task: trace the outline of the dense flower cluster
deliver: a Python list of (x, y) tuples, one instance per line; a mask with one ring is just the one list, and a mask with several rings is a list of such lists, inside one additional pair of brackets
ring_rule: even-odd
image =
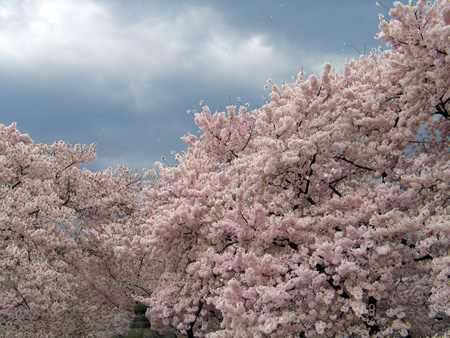
[[(130, 308), (135, 299), (147, 304), (153, 329), (171, 330), (188, 337), (261, 337), (430, 336), (443, 333), (450, 317), (450, 90), (450, 2), (441, 0), (431, 3), (419, 0), (415, 6), (396, 3), (390, 21), (382, 20), (378, 37), (391, 47), (347, 63), (342, 74), (334, 72), (330, 63), (324, 64), (321, 76), (300, 74), (295, 83), (280, 88), (270, 81), (272, 101), (257, 110), (247, 111), (246, 105), (211, 114), (207, 106), (194, 116), (202, 134), (185, 136), (188, 152), (176, 156), (179, 165), (168, 168), (157, 162), (158, 174), (145, 182), (124, 167), (93, 173), (78, 167), (93, 158), (95, 149), (58, 142), (50, 146), (34, 144), (13, 126), (0, 126), (0, 292), (0, 325), (4, 333), (23, 332), (22, 336), (58, 336), (77, 337), (94, 333), (100, 327), (116, 330), (121, 322), (115, 316)], [(61, 315), (70, 325), (54, 330)], [(108, 311), (99, 313), (97, 307), (104, 304)]]
[(342, 75), (333, 72), (331, 64), (325, 64), (321, 76), (300, 74), (296, 82), (281, 88), (272, 84), (271, 102), (258, 110), (250, 112), (230, 106), (227, 113), (211, 114), (206, 105), (195, 119), (203, 133), (199, 138), (192, 135), (185, 138), (190, 150), (179, 158), (176, 168), (159, 167), (162, 181), (158, 187), (146, 190), (152, 232), (140, 235), (152, 246), (152, 255), (164, 262), (159, 284), (151, 296), (144, 299), (151, 308), (150, 316), (156, 324), (174, 328), (188, 336), (229, 337), (269, 337), (355, 335), (391, 336), (395, 333), (425, 336), (442, 330), (436, 318), (447, 320), (450, 314), (449, 261), (449, 226), (450, 168), (449, 145), (450, 27), (448, 23), (450, 3), (438, 0), (432, 5), (419, 0), (416, 6), (397, 5), (390, 13), (392, 21), (381, 21), (379, 38), (389, 43), (390, 49), (348, 62)]
[[(113, 264), (111, 242), (104, 243), (105, 228), (109, 233), (117, 221), (123, 226), (133, 215), (140, 203), (134, 190), (140, 189), (138, 176), (130, 173), (122, 165), (114, 173), (111, 169), (95, 173), (78, 167), (95, 158), (95, 145), (72, 147), (64, 142), (57, 142), (52, 145), (34, 144), (28, 136), (19, 133), (14, 124), (8, 127), (0, 126), (0, 335), (28, 337), (80, 337), (99, 328), (104, 324), (106, 315), (111, 329), (124, 326), (125, 321), (114, 317), (122, 313), (124, 304), (133, 305), (131, 293), (125, 298), (117, 297), (113, 281), (124, 273)], [(102, 284), (102, 275), (107, 276), (108, 284)], [(97, 314), (102, 306), (102, 315)]]

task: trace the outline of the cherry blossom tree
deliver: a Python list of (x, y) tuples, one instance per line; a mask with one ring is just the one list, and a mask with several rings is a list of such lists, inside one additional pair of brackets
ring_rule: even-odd
[[(150, 321), (158, 327), (172, 328), (189, 337), (243, 337), (394, 336), (424, 336), (442, 332), (450, 316), (449, 198), (450, 170), (449, 146), (450, 136), (449, 94), (450, 78), (450, 4), (444, 0), (431, 3), (419, 0), (415, 6), (396, 3), (390, 14), (391, 20), (381, 20), (379, 37), (391, 47), (347, 63), (342, 74), (334, 72), (330, 63), (325, 64), (319, 76), (300, 73), (296, 82), (281, 88), (272, 83), (271, 102), (256, 111), (247, 112), (245, 108), (228, 107), (226, 112), (211, 114), (207, 106), (195, 117), (202, 134), (198, 137), (191, 135), (184, 138), (189, 147), (187, 152), (177, 156), (178, 166), (172, 167), (159, 166), (160, 180), (146, 189), (148, 221), (140, 233), (134, 233), (133, 246), (150, 252), (158, 278), (150, 296), (137, 297), (150, 307)], [(115, 250), (123, 256), (132, 251), (124, 243)]]
[(340, 74), (327, 62), (319, 76), (300, 73), (295, 83), (280, 88), (272, 82), (271, 102), (255, 111), (229, 106), (226, 112), (211, 113), (206, 105), (195, 118), (202, 135), (184, 137), (189, 150), (176, 156), (177, 167), (165, 167), (159, 162), (152, 182), (146, 182), (123, 166), (94, 173), (80, 167), (95, 158), (95, 146), (73, 146), (61, 141), (50, 145), (36, 144), (13, 125), (0, 127), (0, 335), (31, 337), (57, 337), (104, 336), (122, 331), (134, 301), (141, 301), (150, 307), (149, 316), (154, 329), (173, 330), (186, 337), (270, 337), (425, 336), (443, 332), (450, 316), (450, 221), (449, 217), (450, 65), (450, 2), (443, 0), (430, 3), (420, 0), (414, 6), (396, 3), (389, 20), (381, 19), (379, 37), (391, 47), (348, 62)]
[[(94, 336), (99, 337), (99, 328), (113, 331), (124, 328), (129, 322), (125, 311), (133, 306), (132, 285), (122, 283), (128, 270), (123, 268), (119, 271), (114, 263), (113, 237), (107, 234), (117, 232), (118, 223), (123, 227), (135, 220), (134, 215), (140, 208), (142, 200), (137, 193), (141, 187), (140, 177), (121, 165), (116, 171), (110, 169), (94, 173), (79, 167), (95, 158), (95, 146), (73, 146), (62, 141), (49, 145), (32, 143), (30, 137), (17, 131), (16, 124), (8, 126), (0, 125), (0, 332), (0, 336), (41, 337), (80, 337), (95, 332)], [(125, 279), (132, 281), (128, 274)]]

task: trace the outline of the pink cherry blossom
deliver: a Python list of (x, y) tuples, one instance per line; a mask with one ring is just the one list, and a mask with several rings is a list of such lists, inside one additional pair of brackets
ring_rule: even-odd
[[(346, 63), (342, 74), (334, 72), (331, 63), (326, 63), (320, 76), (300, 74), (294, 83), (279, 87), (270, 80), (272, 100), (258, 110), (248, 111), (246, 106), (228, 106), (225, 112), (212, 113), (206, 105), (194, 116), (201, 133), (183, 137), (189, 150), (175, 156), (178, 166), (168, 167), (156, 162), (157, 172), (147, 172), (144, 180), (123, 166), (94, 173), (79, 166), (95, 158), (95, 146), (73, 146), (61, 141), (51, 145), (33, 144), (29, 136), (17, 132), (16, 125), (0, 126), (0, 292), (0, 329), (10, 336), (58, 337), (105, 336), (125, 330), (134, 300), (149, 305), (148, 315), (154, 329), (177, 332), (179, 337), (241, 337), (428, 336), (443, 334), (450, 317), (450, 212), (450, 89), (450, 5), (447, 0), (419, 1), (413, 6), (396, 2), (388, 21), (382, 19), (378, 38), (388, 43), (390, 49), (377, 51)], [(98, 327), (109, 328), (99, 334)]]
[[(294, 84), (279, 87), (272, 83), (271, 101), (260, 109), (249, 112), (228, 107), (228, 111), (212, 114), (206, 105), (195, 117), (203, 135), (186, 137), (189, 151), (178, 158), (179, 164), (176, 168), (160, 168), (161, 181), (156, 188), (145, 188), (154, 231), (146, 234), (156, 246), (151, 250), (154, 258), (163, 262), (161, 278), (151, 296), (143, 299), (152, 309), (149, 314), (156, 326), (185, 328), (179, 331), (189, 337), (232, 337), (255, 336), (294, 337), (301, 333), (311, 337), (339, 334), (391, 336), (394, 332), (422, 336), (443, 332), (433, 317), (438, 313), (449, 317), (448, 271), (445, 258), (448, 254), (449, 189), (447, 173), (449, 160), (449, 30), (445, 19), (450, 6), (447, 1), (419, 2), (415, 5), (397, 4), (390, 14), (392, 21), (381, 21), (379, 38), (389, 43), (390, 49), (364, 56), (345, 65), (343, 74), (334, 73), (330, 64), (325, 64), (320, 77), (313, 75), (306, 79), (302, 73)], [(175, 305), (180, 311), (175, 319), (170, 311)], [(178, 290), (168, 297), (166, 288)]]
[(140, 178), (121, 165), (116, 171), (106, 170), (95, 173), (78, 167), (95, 158), (95, 146), (72, 146), (62, 141), (49, 145), (32, 143), (30, 137), (17, 131), (16, 124), (8, 126), (0, 125), (0, 295), (0, 317), (1, 335), (28, 337), (75, 337), (87, 335), (108, 323), (107, 330), (97, 334), (105, 336), (114, 331), (126, 327), (129, 319), (125, 310), (133, 305), (132, 292), (124, 293), (125, 288), (119, 282), (126, 272), (113, 264), (114, 250), (110, 237), (112, 222), (120, 222), (123, 226), (139, 208), (141, 202), (134, 191), (139, 190)]

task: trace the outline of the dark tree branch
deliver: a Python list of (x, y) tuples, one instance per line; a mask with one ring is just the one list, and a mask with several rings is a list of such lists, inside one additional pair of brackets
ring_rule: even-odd
[(336, 194), (340, 197), (342, 197), (342, 194), (338, 191), (330, 184), (329, 183), (329, 188)]
[(342, 160), (358, 168), (370, 171), (375, 171), (375, 169), (374, 169), (360, 165), (356, 164), (352, 161), (342, 156), (335, 156), (337, 157), (333, 157), (338, 160)]
[(187, 330), (186, 330), (188, 338), (195, 338), (193, 331), (193, 328), (201, 311), (204, 304), (202, 301), (199, 301), (198, 308), (195, 314), (195, 319), (194, 321), (190, 323), (190, 328)]
[(442, 100), (442, 96), (439, 100), (439, 103), (435, 106), (436, 110), (436, 113), (434, 114), (442, 115), (445, 119), (450, 120), (450, 116), (445, 106), (450, 102), (450, 97), (444, 101)]
[(433, 260), (433, 257), (429, 254), (425, 255), (425, 256), (412, 260), (416, 262), (428, 260)]
[(250, 130), (249, 137), (248, 136), (247, 140), (244, 146), (241, 150), (242, 151), (247, 147), (252, 136), (253, 132), (251, 131)]

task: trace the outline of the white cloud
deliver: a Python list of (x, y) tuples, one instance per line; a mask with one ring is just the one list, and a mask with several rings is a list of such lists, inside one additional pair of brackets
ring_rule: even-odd
[(176, 12), (162, 12), (160, 8), (135, 21), (126, 21), (118, 17), (118, 12), (104, 4), (87, 0), (26, 0), (20, 1), (7, 1), (0, 5), (0, 23), (4, 28), (0, 40), (0, 62), (15, 76), (44, 81), (69, 81), (73, 75), (84, 80), (86, 87), (118, 99), (132, 98), (139, 109), (143, 110), (171, 95), (159, 91), (158, 83), (161, 79), (176, 78), (181, 74), (194, 74), (208, 81), (236, 82), (262, 85), (267, 77), (267, 71), (284, 73), (294, 64), (261, 35), (252, 35), (227, 24), (219, 14), (208, 7), (181, 8)]

